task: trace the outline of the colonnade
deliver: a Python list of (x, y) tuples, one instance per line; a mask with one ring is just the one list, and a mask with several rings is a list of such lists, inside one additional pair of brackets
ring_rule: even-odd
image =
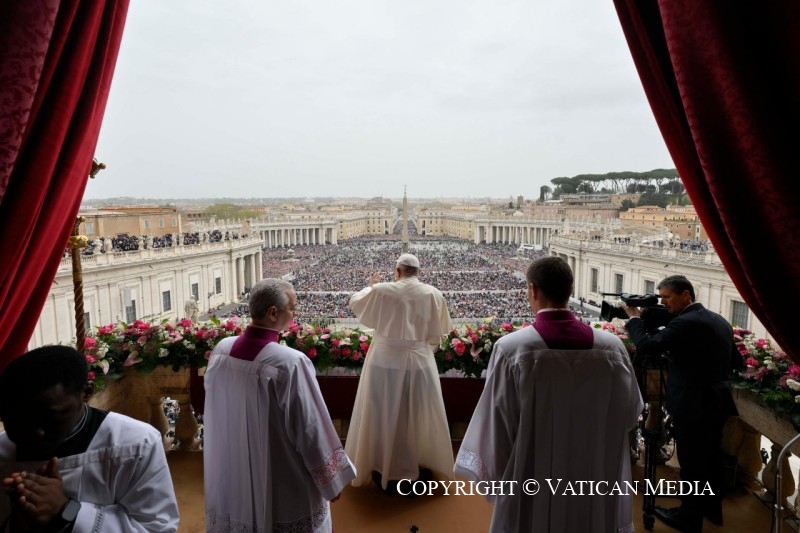
[(520, 244), (535, 244), (546, 246), (549, 242), (551, 236), (554, 232), (554, 227), (544, 226), (537, 224), (514, 224), (478, 223), (476, 226), (475, 242), (480, 243), (484, 242), (489, 243)]
[(245, 292), (245, 289), (249, 289), (253, 287), (257, 281), (262, 280), (262, 251), (235, 258), (235, 292), (238, 296)]
[(316, 226), (302, 226), (294, 225), (288, 226), (284, 225), (279, 227), (263, 227), (259, 228), (264, 244), (265, 248), (285, 247), (303, 245), (322, 245), (329, 244), (333, 245), (337, 244), (337, 236), (333, 224), (329, 227), (314, 225)]

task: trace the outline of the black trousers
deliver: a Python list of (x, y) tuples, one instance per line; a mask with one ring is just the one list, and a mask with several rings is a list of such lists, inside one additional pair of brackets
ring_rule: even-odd
[[(681, 481), (697, 482), (696, 487), (691, 490), (698, 492), (685, 496), (681, 496), (682, 504), (681, 506), (687, 517), (702, 524), (703, 514), (709, 512), (720, 512), (724, 488), (724, 458), (720, 447), (725, 416), (720, 412), (711, 412), (699, 419), (673, 416), (674, 429), (680, 472)], [(714, 495), (709, 495), (708, 487)]]

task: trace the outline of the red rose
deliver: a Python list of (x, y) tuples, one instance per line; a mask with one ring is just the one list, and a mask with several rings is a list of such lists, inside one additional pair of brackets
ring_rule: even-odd
[(368, 344), (365, 342), (361, 342), (359, 346), (360, 350), (365, 353), (367, 352), (369, 348), (369, 344)]
[(312, 347), (308, 349), (307, 356), (312, 360), (316, 358), (317, 354), (317, 349), (314, 347)]
[(343, 347), (341, 351), (342, 356), (344, 357), (348, 357), (350, 356), (352, 352), (350, 348), (346, 347)]
[(466, 348), (465, 344), (461, 342), (459, 342), (453, 344), (453, 348), (455, 352), (458, 356), (462, 356), (465, 352)]

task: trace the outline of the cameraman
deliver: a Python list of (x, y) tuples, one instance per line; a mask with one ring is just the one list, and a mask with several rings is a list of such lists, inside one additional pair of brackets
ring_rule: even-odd
[[(730, 376), (732, 369), (743, 367), (742, 359), (735, 344), (731, 325), (720, 315), (706, 309), (702, 304), (695, 302), (695, 290), (686, 277), (675, 274), (664, 279), (657, 286), (661, 302), (672, 317), (665, 327), (651, 334), (645, 333), (643, 321), (639, 317), (648, 310), (626, 306), (622, 307), (630, 319), (626, 326), (640, 356), (650, 359), (664, 357), (668, 364), (667, 391), (667, 410), (672, 414), (681, 480), (695, 482), (697, 487), (691, 496), (683, 496), (680, 507), (666, 508), (656, 506), (654, 514), (667, 525), (684, 532), (701, 532), (704, 515), (713, 524), (722, 525), (723, 457), (720, 444), (725, 418), (736, 413), (730, 390)], [(709, 495), (707, 483), (714, 495)]]

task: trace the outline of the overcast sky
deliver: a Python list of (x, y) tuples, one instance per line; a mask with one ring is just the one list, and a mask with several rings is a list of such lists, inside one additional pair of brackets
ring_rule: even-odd
[(132, 0), (96, 156), (109, 167), (87, 184), (86, 199), (120, 196), (159, 198), (329, 196), (400, 197), (406, 184), (409, 197), (538, 197), (540, 187), (556, 177), (582, 174), (674, 168), (646, 100), (611, 0), (349, 0), (283, 1)]

